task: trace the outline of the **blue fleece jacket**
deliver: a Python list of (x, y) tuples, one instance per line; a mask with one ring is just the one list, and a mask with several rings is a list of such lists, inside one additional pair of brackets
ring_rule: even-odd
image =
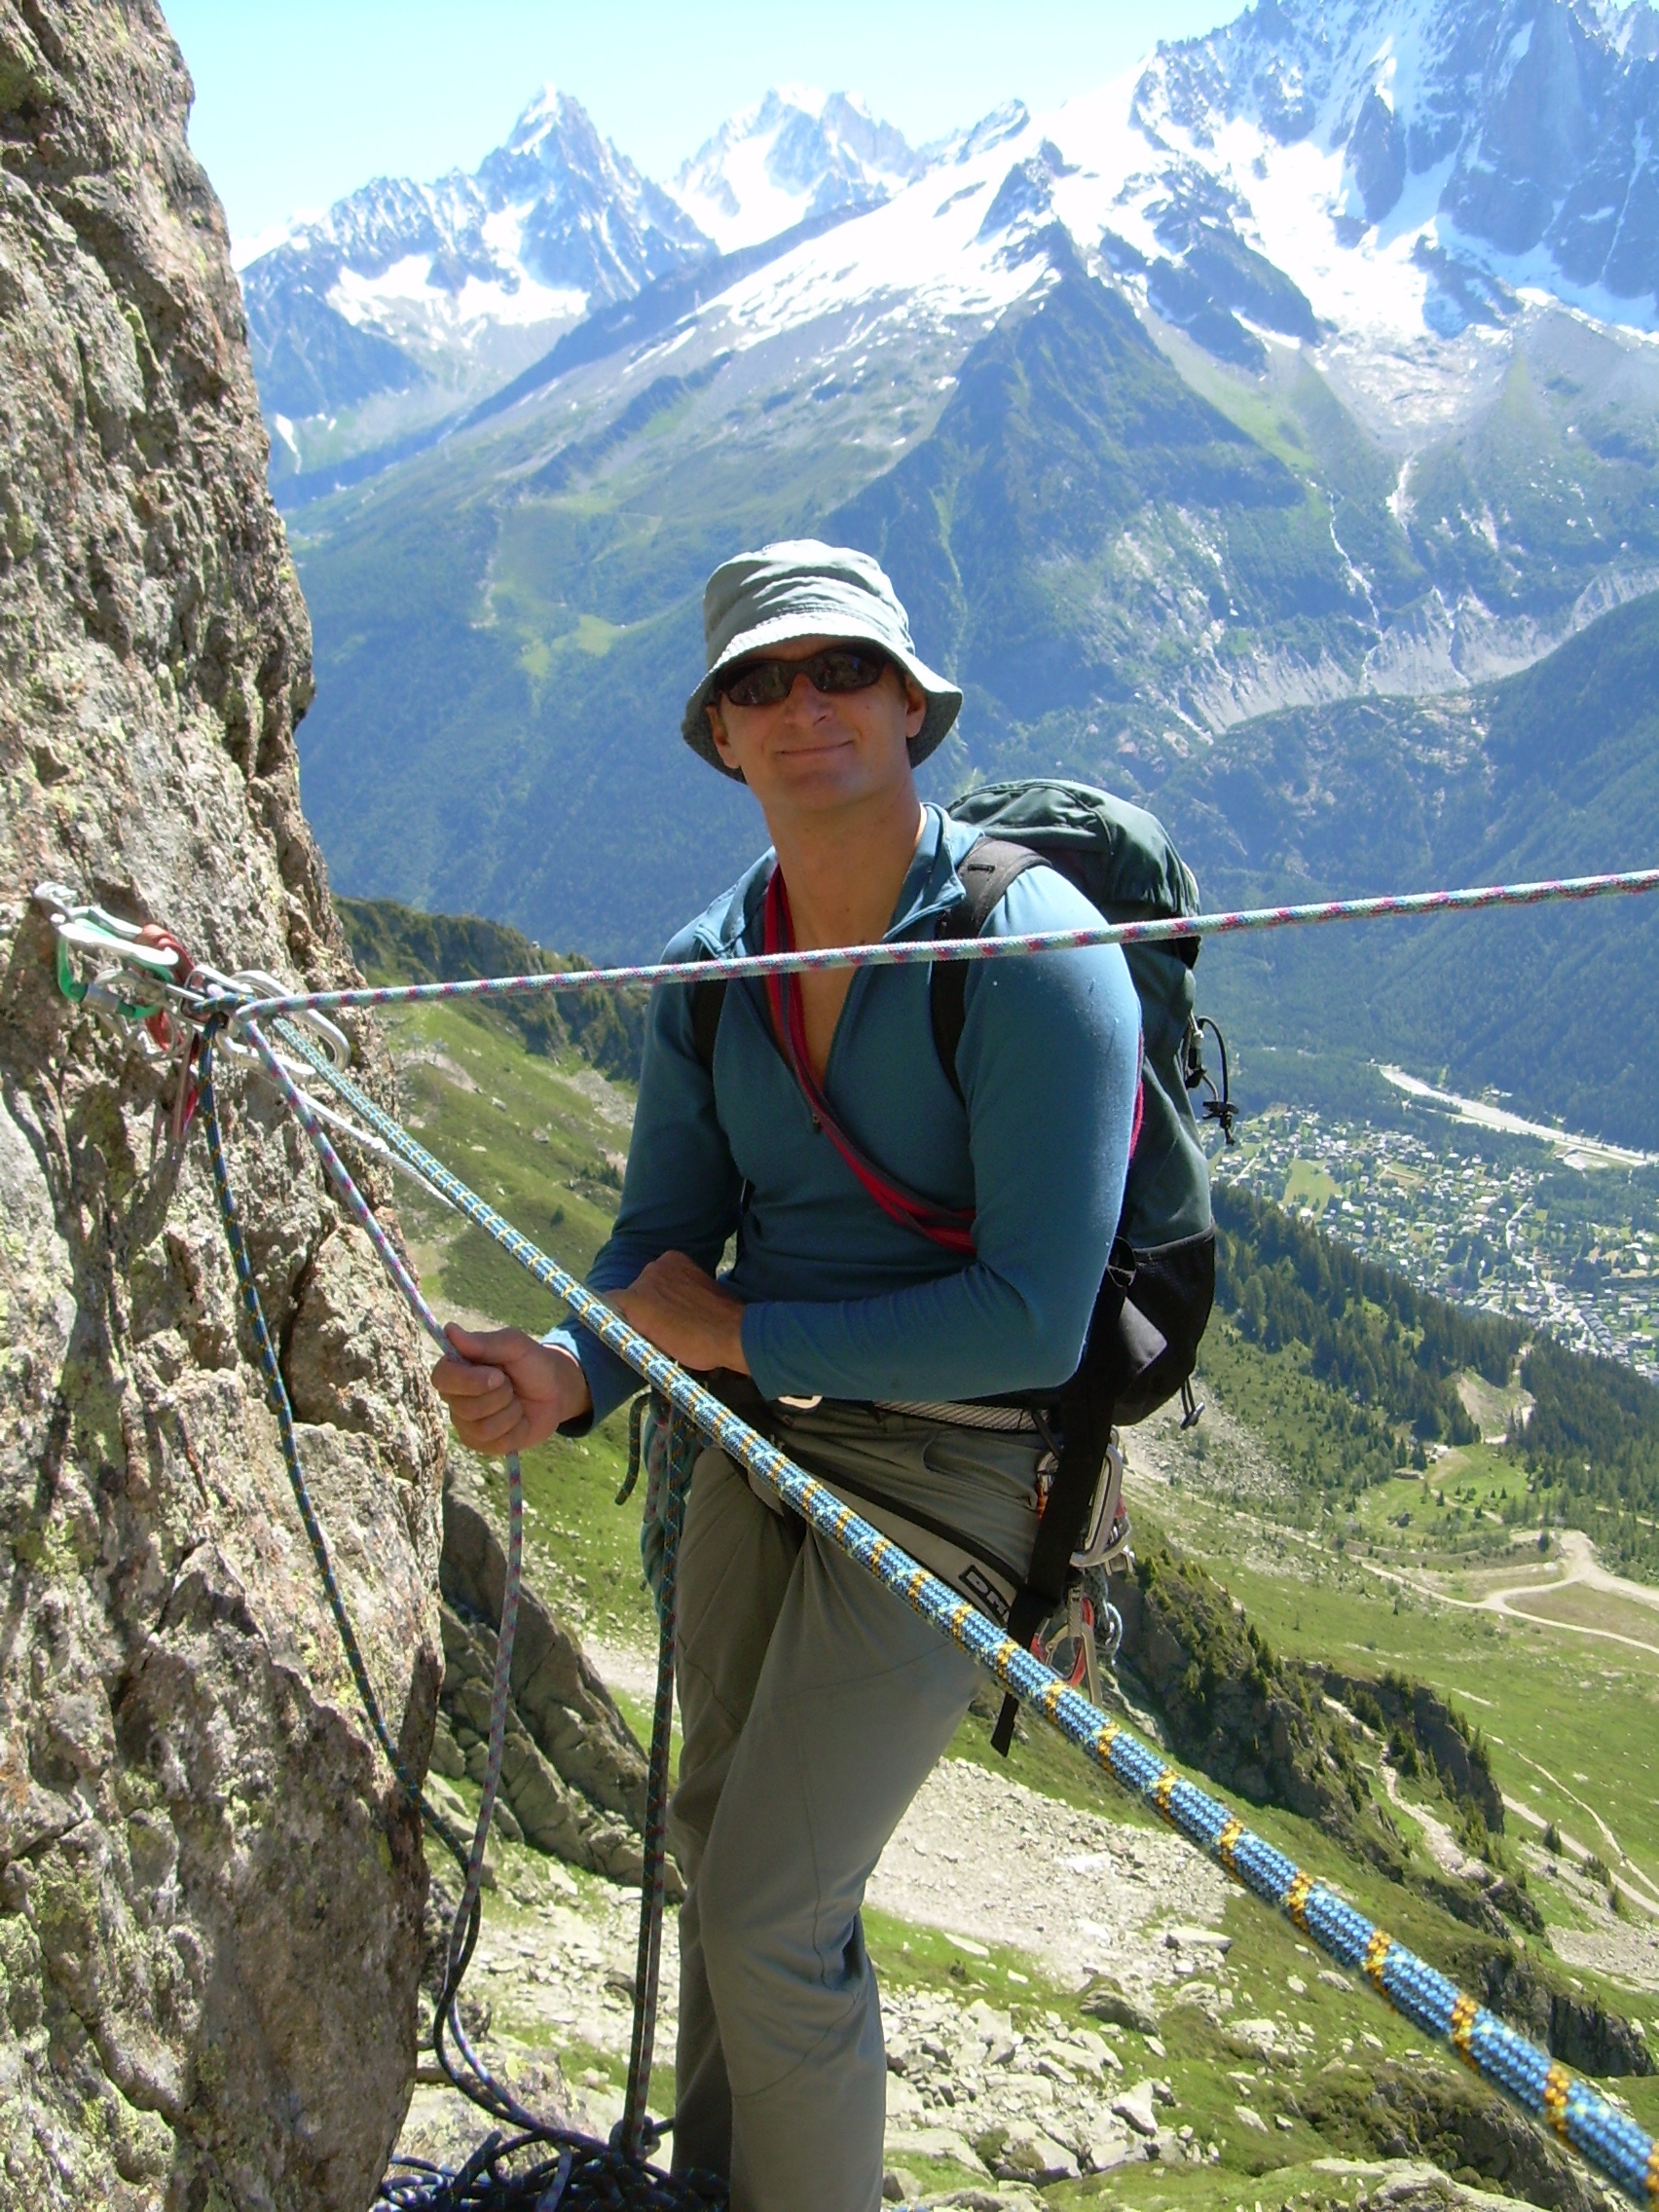
[[(771, 1036), (762, 986), (750, 980), (728, 986), (711, 1079), (694, 1050), (689, 989), (660, 983), (651, 998), (634, 1131), (618, 1218), (587, 1279), (598, 1292), (627, 1286), (652, 1257), (677, 1249), (713, 1272), (735, 1230), (739, 1247), (727, 1283), (747, 1305), (741, 1339), (752, 1375), (764, 1395), (945, 1401), (1061, 1383), (1075, 1370), (1121, 1209), (1138, 1070), (1139, 1004), (1119, 948), (1097, 947), (969, 966), (956, 1097), (933, 1045), (926, 966), (856, 971), (825, 1068), (825, 1092), (843, 1129), (892, 1179), (943, 1208), (976, 1208), (974, 1255), (965, 1259), (885, 1216), (820, 1130)], [(931, 807), (886, 938), (929, 938), (965, 893), (956, 867), (978, 834)], [(761, 901), (773, 859), (769, 853), (665, 949), (670, 962), (761, 948)], [(1097, 911), (1056, 871), (1037, 866), (1014, 880), (983, 934), (1010, 935), (1097, 924)], [(630, 1369), (578, 1325), (550, 1336), (579, 1357), (601, 1419), (640, 1384)]]

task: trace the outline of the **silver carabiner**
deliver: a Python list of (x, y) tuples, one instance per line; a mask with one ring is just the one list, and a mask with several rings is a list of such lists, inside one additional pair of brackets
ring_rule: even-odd
[[(311, 1031), (322, 1045), (334, 1066), (343, 1072), (350, 1067), (352, 1060), (351, 1046), (344, 1031), (314, 1009), (302, 1009), (286, 1012), (280, 1018), (300, 1024)], [(203, 969), (198, 972), (212, 985), (223, 991), (236, 993), (240, 998), (278, 998), (286, 995), (286, 986), (269, 972), (245, 970), (227, 977), (214, 970)], [(231, 1019), (234, 1026), (237, 1016), (233, 1009)]]

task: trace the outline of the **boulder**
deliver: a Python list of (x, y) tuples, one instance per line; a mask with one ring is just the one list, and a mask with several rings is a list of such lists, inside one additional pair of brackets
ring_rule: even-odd
[(1159, 2027), (1158, 2015), (1145, 2003), (1127, 1994), (1107, 1976), (1097, 1976), (1085, 1990), (1079, 2001), (1080, 2009), (1088, 2015), (1148, 2037), (1157, 2035)]
[[(529, 1841), (540, 1849), (622, 1883), (641, 1882), (647, 1773), (645, 1754), (583, 1647), (527, 1582), (521, 1592), (513, 1650), (508, 1729), (503, 1764), (503, 1792)], [(497, 1648), (496, 1631), (505, 1585), (505, 1550), (492, 1512), (458, 1462), (443, 1493), (444, 1539), (441, 1561), (445, 1668), (442, 1702), (474, 1781), (482, 1777)], [(665, 1892), (671, 1902), (683, 1897), (683, 1882), (671, 1857), (665, 1871)]]
[[(544, 1707), (514, 1697), (509, 1706), (498, 1810), (533, 1847), (572, 1864), (635, 1886), (643, 1879), (643, 1849), (630, 1803), (644, 1794), (644, 1757), (619, 1714), (611, 1723), (599, 1712), (579, 1719), (564, 1705), (551, 1724)], [(448, 1735), (470, 1780), (483, 1783), (497, 1643), (495, 1629), (475, 1615), (464, 1616), (446, 1601), (441, 1610), (445, 1667), (442, 1696)], [(608, 1808), (571, 1776), (598, 1774), (608, 1781), (638, 1766), (639, 1786), (611, 1790), (625, 1802)], [(518, 1635), (544, 1624), (562, 1640), (567, 1636), (533, 1590), (521, 1586)], [(670, 1861), (665, 1879), (666, 1894), (676, 1901), (683, 1893), (677, 1869)], [(564, 1753), (562, 1766), (548, 1751), (552, 1744)]]

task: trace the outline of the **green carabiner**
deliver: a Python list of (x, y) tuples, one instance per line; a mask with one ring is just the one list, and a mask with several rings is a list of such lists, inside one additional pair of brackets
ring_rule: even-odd
[(87, 986), (76, 977), (71, 959), (69, 948), (60, 936), (55, 939), (55, 967), (57, 987), (64, 998), (72, 1003), (78, 1004), (86, 998)]

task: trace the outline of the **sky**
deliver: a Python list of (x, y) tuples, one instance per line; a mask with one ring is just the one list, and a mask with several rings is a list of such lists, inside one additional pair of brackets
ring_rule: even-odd
[(379, 173), (430, 178), (453, 166), (475, 167), (542, 82), (553, 81), (585, 104), (601, 129), (648, 174), (665, 179), (724, 119), (781, 82), (861, 92), (874, 110), (919, 143), (971, 122), (1013, 95), (1039, 111), (1116, 77), (1162, 39), (1200, 33), (1236, 13), (1239, 0), (1162, 0), (1155, 11), (1134, 0), (842, 0), (830, 11), (783, 0), (162, 0), (197, 85), (190, 139), (225, 203), (234, 239), (243, 245), (298, 211), (318, 209)]

